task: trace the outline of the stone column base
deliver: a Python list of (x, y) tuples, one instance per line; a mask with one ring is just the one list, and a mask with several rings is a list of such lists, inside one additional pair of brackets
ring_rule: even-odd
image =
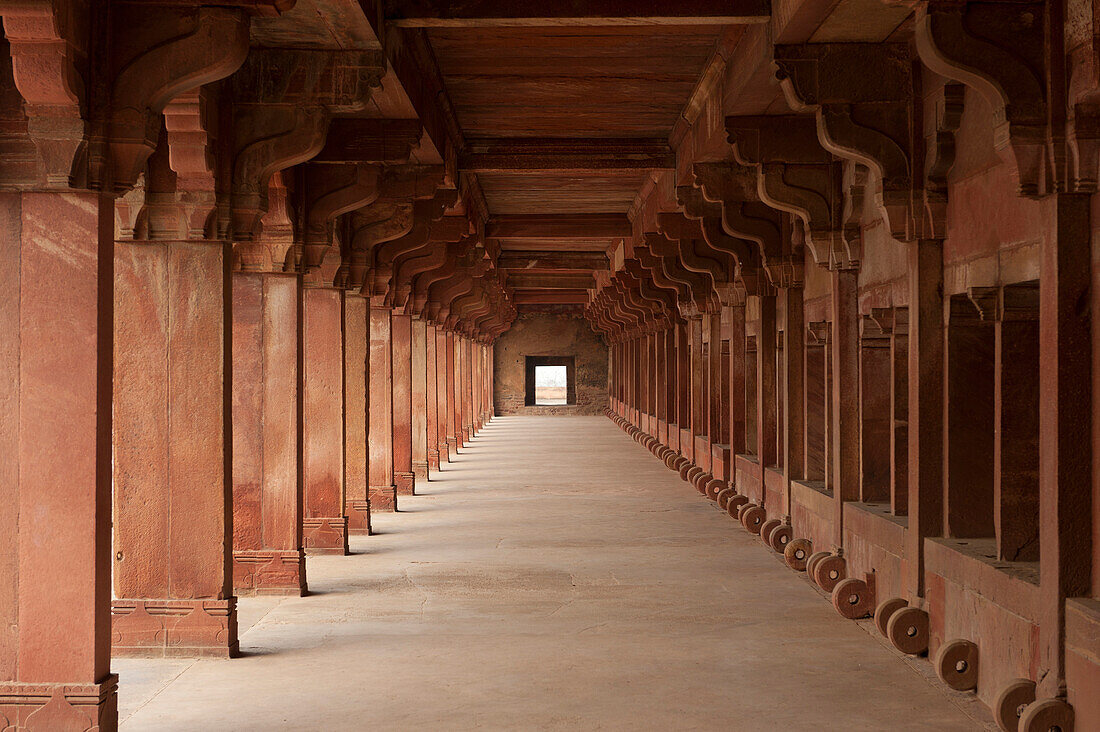
[(372, 506), (370, 500), (348, 500), (345, 505), (345, 513), (347, 517), (348, 535), (371, 535), (371, 524), (370, 515)]
[(237, 595), (281, 595), (304, 596), (307, 590), (304, 555), (303, 550), (240, 550), (233, 553), (233, 570), (234, 590)]
[(413, 474), (416, 481), (424, 481), (428, 480), (428, 475), (429, 463), (426, 461), (422, 462), (413, 462)]
[(428, 448), (427, 465), (428, 470), (438, 470), (440, 466), (440, 454), (437, 446), (436, 448)]
[(110, 674), (102, 682), (91, 684), (46, 684), (11, 682), (0, 682), (0, 729), (23, 730), (61, 730), (109, 732), (116, 730), (118, 725), (117, 698), (118, 675)]
[(446, 463), (450, 463), (450, 449), (451, 451), (450, 443), (445, 441), (440, 443), (438, 448), (440, 464)]
[(394, 477), (396, 490), (397, 495), (415, 495), (415, 473), (395, 473)]
[(213, 657), (226, 658), (236, 656), (238, 652), (236, 597), (221, 600), (207, 599), (182, 600), (172, 599), (121, 599), (112, 601), (112, 654), (117, 657)]
[(303, 541), (305, 552), (309, 554), (325, 554), (348, 555), (348, 520), (346, 516), (339, 517), (312, 517), (303, 519)]
[(397, 510), (397, 494), (395, 486), (391, 486), (369, 487), (369, 493), (371, 506), (373, 511), (389, 512), (393, 512)]

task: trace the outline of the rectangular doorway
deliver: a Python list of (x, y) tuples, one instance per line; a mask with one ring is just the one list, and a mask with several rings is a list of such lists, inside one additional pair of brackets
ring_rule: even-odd
[(535, 366), (535, 406), (564, 405), (568, 403), (567, 396), (567, 370), (565, 366)]
[(527, 356), (526, 361), (526, 384), (525, 405), (530, 406), (561, 406), (576, 404), (575, 389), (574, 357)]

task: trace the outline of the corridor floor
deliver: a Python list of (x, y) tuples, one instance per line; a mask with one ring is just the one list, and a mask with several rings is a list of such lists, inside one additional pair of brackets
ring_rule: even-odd
[(417, 497), (403, 498), (401, 513), (376, 516), (377, 536), (352, 539), (353, 556), (309, 558), (310, 597), (285, 599), (245, 598), (240, 601), (242, 658), (231, 660), (117, 660), (122, 730), (359, 730), (574, 729), (641, 730), (975, 730), (989, 726), (983, 708), (967, 695), (950, 692), (927, 678), (928, 662), (903, 659), (856, 623), (840, 618), (822, 594), (604, 417), (498, 417)]

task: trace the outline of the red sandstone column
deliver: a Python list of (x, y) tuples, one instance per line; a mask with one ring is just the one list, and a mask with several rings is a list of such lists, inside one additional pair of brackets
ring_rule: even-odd
[(455, 381), (454, 385), (455, 403), (455, 425), (456, 447), (463, 447), (469, 438), (465, 431), (465, 414), (467, 409), (466, 392), (465, 386), (466, 382), (466, 366), (464, 340), (462, 336), (455, 334), (454, 339), (455, 361)]
[(776, 368), (777, 362), (776, 295), (765, 295), (758, 298), (760, 310), (757, 339), (756, 370), (757, 374), (756, 389), (757, 455), (760, 472), (759, 477), (762, 501), (772, 514), (778, 507), (766, 505), (768, 492), (765, 469), (777, 464), (777, 412), (776, 397), (778, 393)]
[(478, 344), (471, 339), (467, 339), (467, 349), (469, 368), (469, 383), (470, 407), (468, 420), (471, 439), (475, 436), (480, 424), (480, 398), (479, 394), (480, 384), (480, 371), (478, 357)]
[(438, 416), (439, 392), (437, 375), (438, 371), (438, 337), (436, 331), (436, 327), (425, 322), (425, 366), (426, 370), (425, 381), (425, 416), (427, 476), (433, 471), (438, 471), (440, 467), (440, 460), (438, 424)]
[(368, 469), (370, 502), (373, 511), (396, 511), (397, 503), (393, 469), (393, 415), (391, 313), (389, 308), (372, 305), (369, 314), (369, 416), (368, 439), (369, 448)]
[(704, 370), (703, 339), (704, 317), (692, 317), (689, 322), (690, 354), (690, 383), (691, 403), (690, 436), (693, 447), (693, 460), (696, 464), (704, 463), (704, 451), (710, 449), (706, 444), (706, 405), (704, 399)]
[(689, 338), (689, 325), (685, 323), (677, 327), (676, 348), (677, 371), (676, 375), (678, 395), (677, 404), (677, 442), (679, 453), (690, 460), (693, 454), (693, 442), (691, 436), (691, 368)]
[(492, 343), (486, 345), (486, 352), (485, 356), (487, 372), (486, 377), (486, 407), (487, 421), (490, 421), (495, 415), (494, 390), (495, 380), (495, 345)]
[(908, 307), (895, 307), (891, 341), (891, 412), (893, 416), (893, 427), (891, 431), (891, 457), (890, 476), (891, 510), (894, 515), (903, 516), (908, 514), (908, 422), (909, 418), (908, 395), (908, 362), (909, 330)]
[(906, 591), (910, 602), (924, 595), (924, 538), (943, 534), (943, 397), (944, 381), (943, 372), (944, 350), (943, 319), (943, 240), (929, 239), (910, 244), (908, 269), (909, 291), (908, 402), (908, 530), (906, 536)]
[(745, 304), (736, 304), (730, 307), (729, 327), (730, 331), (729, 385), (730, 421), (730, 439), (731, 461), (739, 454), (744, 454), (747, 448), (746, 437), (746, 385), (745, 381), (746, 355)]
[(411, 386), (412, 408), (411, 422), (412, 438), (412, 471), (416, 480), (424, 481), (428, 480), (428, 445), (427, 424), (428, 420), (427, 393), (428, 384), (427, 341), (426, 323), (418, 318), (412, 322), (412, 382)]
[(790, 481), (805, 478), (805, 454), (804, 377), (805, 373), (804, 356), (805, 331), (803, 303), (803, 291), (801, 287), (788, 287), (783, 290), (785, 322), (784, 326), (783, 412), (783, 463), (786, 480), (786, 490), (782, 514), (789, 520), (791, 502)]
[(724, 423), (728, 420), (729, 409), (728, 402), (728, 388), (726, 388), (726, 376), (723, 372), (722, 365), (723, 342), (722, 337), (722, 312), (715, 312), (710, 315), (708, 374), (710, 389), (710, 397), (708, 401), (708, 439), (711, 456), (711, 465), (709, 471), (715, 477), (720, 475), (728, 481), (730, 465), (727, 452), (723, 460), (721, 454), (716, 458), (716, 446), (724, 444), (728, 437), (727, 430), (723, 430)]
[(347, 535), (348, 520), (344, 513), (344, 411), (343, 290), (329, 287), (304, 287), (303, 291), (302, 372), (302, 430), (303, 514), (303, 540), (306, 553), (331, 554), (346, 554), (348, 550)]
[(1081, 430), (1092, 422), (1092, 409), (1089, 308), (1083, 306), (1090, 296), (1090, 195), (1059, 194), (1046, 203), (1050, 223), (1040, 245), (1040, 360), (1039, 468), (1040, 500), (1040, 658), (1038, 698), (1065, 694), (1065, 598), (1089, 596), (1092, 567), (1091, 497), (1086, 487), (1091, 485), (1092, 441), (1081, 438)]
[(654, 414), (655, 422), (653, 434), (656, 439), (663, 443), (665, 439), (667, 419), (667, 392), (664, 381), (665, 369), (662, 360), (665, 350), (665, 329), (654, 332), (653, 357), (654, 371), (653, 375), (654, 393)]
[(451, 394), (449, 385), (450, 375), (449, 343), (447, 334), (436, 325), (436, 375), (437, 397), (437, 420), (436, 433), (440, 465), (450, 460), (448, 435), (449, 425), (454, 423), (447, 418), (451, 408)]
[(473, 436), (474, 413), (475, 409), (473, 398), (473, 385), (474, 381), (471, 342), (468, 338), (462, 338), (463, 366), (463, 394), (464, 400), (463, 419), (463, 433), (465, 441), (469, 441)]
[(344, 512), (347, 517), (349, 535), (367, 535), (371, 534), (367, 434), (367, 394), (368, 390), (367, 365), (369, 335), (368, 320), (369, 303), (366, 298), (346, 289), (344, 296), (344, 396), (345, 402), (344, 443), (345, 447), (344, 500)]
[(226, 241), (132, 241), (116, 242), (115, 269), (114, 467), (115, 597), (112, 607), (113, 648), (116, 655), (231, 656), (237, 653), (236, 605), (231, 576), (231, 432), (229, 406), (231, 351), (227, 337), (230, 287)]
[(458, 372), (458, 362), (456, 348), (456, 340), (454, 332), (446, 332), (446, 351), (447, 369), (446, 388), (447, 404), (446, 437), (448, 455), (456, 452), (459, 445), (458, 437), (461, 431), (457, 429), (459, 408), (457, 401), (459, 396), (457, 387), (460, 382)]
[(843, 502), (859, 500), (859, 357), (858, 270), (832, 270), (832, 308), (833, 328), (831, 337), (832, 357), (832, 434), (834, 519), (833, 524), (835, 549), (843, 547)]
[(483, 427), (488, 423), (491, 418), (491, 388), (489, 378), (490, 370), (488, 355), (488, 346), (483, 343), (478, 343), (479, 366), (480, 380), (479, 386), (480, 396), (480, 422), (479, 427)]
[(298, 406), (299, 276), (293, 273), (237, 272), (232, 274), (233, 462), (233, 585), (238, 594), (305, 594), (306, 577), (302, 538), (302, 508), (298, 444)]
[(6, 406), (0, 415), (0, 451), (7, 458), (0, 463), (0, 513), (0, 716), (19, 729), (60, 729), (64, 725), (111, 730), (117, 725), (116, 676), (110, 673), (112, 356), (113, 204), (109, 195), (68, 189), (63, 193), (0, 193), (0, 401)]
[(410, 315), (392, 314), (392, 359), (393, 443), (393, 469), (394, 481), (398, 495), (414, 495), (415, 478), (413, 472), (412, 437), (412, 321)]
[(663, 379), (665, 418), (662, 442), (667, 446), (671, 447), (678, 444), (677, 433), (677, 406), (678, 386), (677, 382), (676, 325), (671, 325), (664, 333), (663, 372)]

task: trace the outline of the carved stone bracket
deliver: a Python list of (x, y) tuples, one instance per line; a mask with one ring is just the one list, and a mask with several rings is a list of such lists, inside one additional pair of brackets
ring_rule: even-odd
[(928, 160), (925, 167), (924, 196), (924, 216), (920, 218), (922, 224), (921, 239), (942, 239), (946, 237), (947, 225), (948, 175), (955, 161), (955, 135), (960, 125), (964, 106), (964, 88), (962, 84), (946, 83), (943, 89), (942, 97), (936, 101), (936, 132), (928, 148)]
[(879, 43), (824, 43), (820, 44), (776, 45), (775, 52), (776, 74), (788, 103), (793, 110), (815, 114), (818, 139), (825, 150), (841, 158), (860, 163), (873, 170), (881, 183), (875, 199), (893, 236), (900, 241), (912, 241), (916, 236), (912, 204), (914, 184), (912, 158), (914, 126), (912, 62), (905, 44)]
[(238, 241), (250, 242), (257, 234), (260, 219), (267, 206), (266, 194), (269, 179), (274, 172), (310, 160), (323, 149), (330, 115), (337, 113), (359, 111), (369, 102), (370, 90), (379, 86), (385, 63), (379, 51), (329, 51), (294, 49), (255, 49), (242, 67), (233, 77), (234, 123), (231, 217), (233, 236)]
[(224, 8), (183, 8), (128, 4), (113, 7), (110, 14), (113, 74), (110, 108), (104, 130), (96, 132), (101, 136), (89, 149), (89, 181), (92, 186), (122, 191), (133, 184), (156, 145), (161, 125), (160, 114), (172, 99), (201, 85), (227, 77), (244, 64), (249, 48), (249, 18), (243, 11)]
[(1048, 174), (1047, 140), (1048, 103), (1046, 91), (1044, 3), (1007, 0), (999, 2), (964, 2), (934, 0), (918, 5), (914, 31), (916, 48), (924, 64), (937, 73), (970, 86), (983, 95), (993, 107), (995, 120), (995, 145), (1000, 150), (1011, 150), (1017, 171), (1020, 195), (1030, 197), (1041, 196), (1056, 189), (1059, 183)]
[(754, 168), (736, 163), (696, 163), (692, 169), (695, 187), (701, 191), (704, 201), (721, 205), (723, 229), (734, 237), (754, 242), (758, 250), (756, 256), (740, 263), (742, 271), (756, 269), (762, 259), (782, 254), (784, 248), (781, 217), (776, 209), (760, 201), (756, 172)]
[[(88, 187), (121, 193), (134, 186), (156, 146), (161, 131), (161, 113), (173, 98), (234, 73), (246, 59), (249, 40), (249, 11), (241, 8), (129, 3), (114, 4), (108, 13), (71, 0), (31, 0), (2, 7), (5, 33), (11, 45), (14, 82), (26, 101), (27, 131), (38, 152), (41, 179), (28, 184), (51, 187)], [(92, 13), (101, 13), (106, 22), (105, 37), (111, 51), (108, 58), (92, 59), (90, 47)], [(271, 10), (271, 3), (252, 3), (251, 11)]]
[(327, 251), (331, 248), (333, 241), (333, 222), (337, 216), (370, 204), (378, 197), (381, 174), (381, 166), (363, 164), (338, 166), (322, 165), (306, 165), (304, 175), (305, 185), (306, 225), (304, 236), (302, 271), (309, 284), (318, 284), (317, 277)]
[(7, 5), (2, 8), (4, 33), (10, 45), (14, 83), (25, 102), (28, 134), (36, 149), (41, 180), (30, 180), (25, 183), (62, 188), (83, 183), (83, 172), (77, 169), (86, 150), (87, 128), (86, 92), (87, 88), (88, 25), (92, 6), (76, 1), (33, 0), (24, 3)]

